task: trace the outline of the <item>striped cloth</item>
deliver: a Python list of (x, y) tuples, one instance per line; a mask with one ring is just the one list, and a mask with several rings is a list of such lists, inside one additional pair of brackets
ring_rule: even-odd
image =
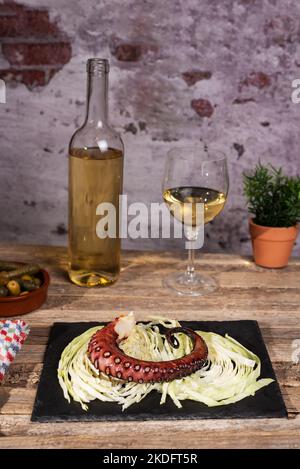
[(5, 373), (17, 354), (21, 348), (29, 332), (29, 327), (24, 321), (20, 320), (0, 320), (0, 383), (3, 379)]

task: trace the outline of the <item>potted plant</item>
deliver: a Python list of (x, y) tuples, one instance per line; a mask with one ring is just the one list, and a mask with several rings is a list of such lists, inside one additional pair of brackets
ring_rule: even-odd
[(265, 166), (259, 162), (251, 173), (243, 174), (244, 190), (244, 194), (248, 201), (248, 209), (252, 217), (249, 221), (249, 226), (255, 263), (264, 267), (277, 268), (286, 266), (298, 233), (298, 228), (297, 224), (300, 220), (300, 177), (289, 177), (283, 174), (282, 168), (277, 169), (270, 165)]

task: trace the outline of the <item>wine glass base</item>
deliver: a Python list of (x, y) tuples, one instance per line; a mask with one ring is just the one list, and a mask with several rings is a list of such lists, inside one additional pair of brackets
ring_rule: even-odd
[(209, 276), (198, 274), (194, 274), (194, 275), (191, 281), (185, 273), (181, 273), (175, 272), (166, 277), (163, 281), (164, 286), (175, 293), (180, 296), (200, 296), (208, 294), (216, 290), (217, 288), (217, 284), (215, 280)]

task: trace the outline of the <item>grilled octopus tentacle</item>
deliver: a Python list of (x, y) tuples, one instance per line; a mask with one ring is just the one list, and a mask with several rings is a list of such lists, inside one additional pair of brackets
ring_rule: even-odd
[(178, 327), (167, 330), (165, 336), (170, 345), (175, 348), (179, 348), (179, 343), (174, 334), (180, 332), (188, 335), (193, 340), (193, 348), (192, 352), (178, 359), (166, 361), (152, 361), (140, 360), (127, 355), (119, 348), (118, 344), (123, 338), (127, 337), (135, 323), (134, 316), (130, 316), (117, 318), (102, 329), (97, 331), (91, 338), (88, 348), (88, 354), (89, 358), (96, 368), (107, 375), (128, 381), (143, 383), (165, 382), (184, 377), (196, 371), (202, 367), (206, 360), (208, 352), (207, 347), (203, 339), (191, 329)]

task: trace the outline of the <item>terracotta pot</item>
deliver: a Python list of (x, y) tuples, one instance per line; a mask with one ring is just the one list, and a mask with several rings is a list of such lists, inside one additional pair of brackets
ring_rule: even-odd
[(24, 296), (8, 297), (0, 298), (0, 319), (4, 317), (18, 316), (26, 314), (33, 311), (37, 309), (46, 301), (48, 288), (49, 287), (50, 279), (48, 272), (42, 269), (37, 276), (41, 279), (42, 283), (40, 287)]
[(297, 225), (290, 227), (268, 227), (255, 224), (251, 218), (249, 221), (249, 226), (251, 238), (255, 263), (260, 266), (271, 268), (278, 268), (285, 267), (288, 263), (289, 258), (298, 234), (298, 227)]

